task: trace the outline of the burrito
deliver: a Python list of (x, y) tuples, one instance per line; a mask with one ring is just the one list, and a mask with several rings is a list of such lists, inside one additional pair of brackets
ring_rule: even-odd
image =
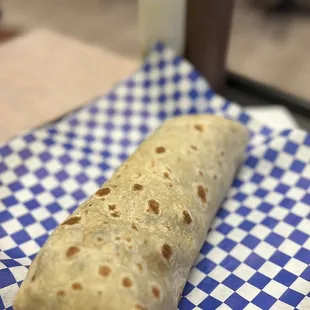
[(230, 186), (236, 171), (243, 159), (244, 150), (248, 140), (248, 132), (241, 124), (220, 117), (207, 115), (195, 115), (178, 117), (167, 121), (139, 146), (135, 153), (117, 169), (113, 176), (87, 200), (53, 232), (32, 263), (25, 279), (17, 295), (14, 305), (14, 310), (172, 310), (176, 309), (188, 276), (203, 243), (210, 224)]

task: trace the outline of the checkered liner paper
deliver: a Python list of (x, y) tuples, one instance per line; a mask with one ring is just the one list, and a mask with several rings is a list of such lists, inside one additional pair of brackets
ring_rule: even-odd
[(54, 228), (103, 183), (113, 172), (137, 147), (140, 142), (166, 119), (181, 114), (210, 113), (224, 116), (242, 122), (251, 132), (251, 139), (247, 150), (246, 159), (216, 217), (186, 284), (179, 306), (179, 310), (202, 309), (249, 309), (310, 309), (310, 162), (310, 135), (300, 130), (274, 131), (254, 121), (238, 106), (216, 95), (201, 76), (184, 60), (159, 43), (148, 58), (142, 68), (117, 86), (105, 96), (97, 99), (58, 122), (16, 137), (0, 148), (0, 309), (12, 309), (12, 302), (32, 260)]

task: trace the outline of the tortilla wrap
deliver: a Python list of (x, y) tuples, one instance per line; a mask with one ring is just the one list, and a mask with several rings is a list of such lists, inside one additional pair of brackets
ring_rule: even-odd
[(74, 211), (51, 235), (33, 262), (14, 302), (14, 310), (169, 310), (176, 309), (188, 275), (203, 243), (210, 224), (230, 186), (236, 171), (243, 159), (244, 150), (248, 140), (248, 132), (241, 124), (219, 117), (207, 115), (177, 117), (167, 121), (139, 146), (136, 152), (120, 166), (109, 181)]

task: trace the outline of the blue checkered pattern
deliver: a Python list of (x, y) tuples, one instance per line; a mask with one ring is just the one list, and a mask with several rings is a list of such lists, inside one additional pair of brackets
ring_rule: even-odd
[(141, 69), (121, 83), (105, 96), (94, 101), (80, 110), (51, 125), (37, 129), (15, 138), (0, 148), (0, 309), (12, 309), (12, 301), (27, 271), (28, 266), (48, 236), (59, 223), (106, 180), (121, 163), (134, 151), (138, 144), (165, 119), (182, 114), (211, 113), (225, 116), (243, 123), (250, 129), (252, 137), (247, 150), (247, 158), (240, 170), (227, 197), (218, 213), (189, 277), (179, 305), (179, 310), (246, 309), (310, 309), (310, 163), (310, 135), (299, 130), (274, 131), (254, 121), (238, 106), (216, 95), (194, 69), (189, 64), (159, 43)]

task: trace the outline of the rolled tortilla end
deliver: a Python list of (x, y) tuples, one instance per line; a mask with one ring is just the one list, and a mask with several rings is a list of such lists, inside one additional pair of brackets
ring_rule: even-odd
[(99, 310), (168, 310), (177, 309), (177, 305), (191, 268), (199, 252), (211, 223), (232, 182), (235, 173), (243, 159), (243, 155), (248, 139), (248, 132), (241, 124), (220, 117), (207, 115), (177, 117), (167, 121), (139, 146), (135, 153), (117, 169), (113, 176), (56, 229), (49, 238), (33, 262), (16, 298), (14, 305), (14, 310), (82, 310), (86, 309)]

